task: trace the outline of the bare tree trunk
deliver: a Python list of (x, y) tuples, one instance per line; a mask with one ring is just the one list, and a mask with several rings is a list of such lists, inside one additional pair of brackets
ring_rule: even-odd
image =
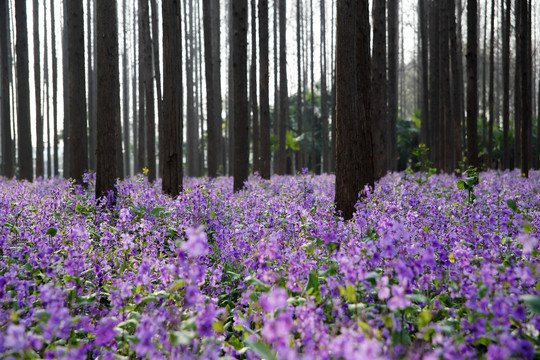
[(69, 168), (70, 162), (69, 158), (70, 152), (70, 140), (69, 101), (69, 71), (68, 48), (68, 35), (67, 16), (68, 18), (67, 0), (63, 0), (63, 14), (62, 41), (62, 57), (63, 69), (62, 73), (63, 83), (63, 113), (64, 117), (63, 122), (63, 178), (69, 178)]
[(259, 116), (258, 111), (257, 88), (257, 48), (256, 25), (256, 0), (251, 0), (251, 49), (252, 51), (250, 73), (250, 100), (252, 120), (253, 127), (252, 131), (253, 151), (253, 167), (254, 171), (260, 171), (259, 160), (260, 147), (259, 140)]
[(58, 177), (59, 175), (58, 141), (57, 116), (58, 112), (57, 107), (57, 63), (56, 40), (55, 17), (54, 8), (56, 7), (52, 3), (50, 7), (51, 11), (51, 42), (52, 64), (52, 84), (53, 118), (53, 171), (54, 177)]
[(388, 151), (389, 155), (388, 164), (388, 170), (397, 171), (397, 161), (398, 157), (397, 150), (397, 126), (398, 104), (398, 69), (399, 23), (398, 10), (399, 12), (399, 0), (388, 0), (388, 88), (388, 136)]
[(226, 171), (225, 163), (226, 165), (224, 146), (224, 142), (222, 132), (222, 110), (221, 77), (221, 30), (220, 26), (221, 22), (220, 13), (220, 0), (211, 0), (211, 9), (212, 29), (218, 29), (212, 32), (212, 43), (213, 83), (214, 89), (213, 93), (214, 113), (215, 118), (213, 124), (215, 128), (215, 135), (216, 151), (215, 155), (217, 159), (217, 175), (224, 175)]
[[(143, 165), (140, 161), (139, 150), (140, 152), (139, 134), (139, 130), (141, 115), (143, 113), (142, 109), (142, 92), (137, 90), (141, 88), (139, 83), (141, 65), (138, 60), (139, 48), (139, 44), (137, 26), (138, 22), (137, 7), (137, 2), (133, 2), (133, 63), (132, 91), (133, 97), (133, 134), (134, 154), (133, 152), (134, 160), (134, 175), (142, 169)], [(141, 157), (144, 158), (144, 153)]]
[(494, 58), (494, 37), (495, 29), (494, 31), (495, 20), (495, 0), (492, 0), (491, 11), (491, 31), (490, 38), (489, 75), (489, 93), (488, 97), (489, 107), (489, 119), (488, 132), (487, 155), (487, 168), (493, 168), (493, 129), (495, 121), (494, 104), (494, 65), (495, 67)]
[(162, 103), (161, 76), (160, 66), (159, 47), (160, 42), (159, 37), (158, 12), (156, 0), (151, 0), (152, 26), (152, 40), (153, 62), (154, 76), (156, 85), (156, 89), (158, 114), (158, 145), (159, 149), (158, 153), (159, 159), (159, 168), (160, 170), (158, 176), (162, 176), (163, 162), (164, 162), (162, 145), (163, 143), (163, 127), (162, 118), (163, 114)]
[(352, 218), (358, 198), (365, 185), (373, 186), (374, 181), (373, 157), (371, 136), (370, 105), (370, 61), (369, 18), (368, 1), (338, 0), (337, 5), (337, 38), (336, 71), (337, 105), (337, 146), (335, 195), (336, 211), (347, 220)]
[(315, 119), (315, 97), (314, 74), (314, 48), (313, 15), (313, 0), (310, 0), (310, 35), (309, 39), (310, 43), (310, 73), (311, 109), (310, 125), (311, 127), (311, 168), (315, 174), (320, 174), (319, 164), (320, 166), (320, 159), (318, 156), (315, 144), (316, 133), (316, 129), (317, 125)]
[(463, 97), (462, 77), (461, 68), (461, 62), (462, 54), (461, 45), (458, 41), (457, 34), (455, 9), (455, 0), (450, 0), (449, 9), (452, 9), (450, 16), (450, 43), (451, 53), (452, 79), (453, 125), (453, 132), (449, 136), (453, 136), (454, 146), (454, 162), (453, 166), (455, 167), (462, 158), (461, 145), (461, 134), (462, 109), (461, 105)]
[(10, 44), (9, 35), (9, 25), (8, 2), (3, 0), (0, 4), (0, 71), (1, 79), (0, 96), (1, 94), (0, 110), (2, 142), (2, 175), (11, 179), (14, 175), (14, 165), (13, 142), (11, 135), (11, 116), (9, 100), (9, 70), (10, 66), (8, 56)]
[(233, 95), (234, 83), (232, 55), (232, 40), (234, 36), (233, 27), (233, 2), (229, 2), (228, 9), (228, 30), (229, 46), (228, 69), (228, 130), (229, 134), (228, 141), (228, 172), (229, 176), (233, 176), (234, 172), (234, 157), (235, 153), (234, 148), (235, 139), (234, 128), (234, 99)]
[(440, 65), (440, 36), (439, 32), (440, 26), (440, 2), (433, 1), (431, 4), (429, 18), (429, 49), (430, 85), (428, 93), (429, 97), (430, 114), (429, 118), (430, 122), (429, 126), (430, 130), (429, 132), (430, 138), (428, 145), (430, 152), (430, 157), (436, 168), (441, 168), (440, 149), (440, 121), (441, 117), (440, 94), (441, 72)]
[[(274, 67), (273, 71), (274, 75), (274, 98), (273, 121), (273, 133), (276, 139), (277, 138), (279, 143), (279, 112), (280, 98), (279, 94), (278, 71), (279, 66), (278, 59), (278, 30), (279, 26), (278, 21), (278, 2), (281, 0), (274, 0), (273, 9), (274, 10), (273, 17), (273, 42), (274, 47), (273, 51), (274, 59)], [(280, 161), (280, 154), (279, 145), (278, 143), (278, 149), (274, 152), (273, 173), (279, 173)]]
[(269, 59), (268, 55), (269, 41), (268, 18), (268, 0), (259, 0), (259, 29), (260, 59), (259, 73), (261, 114), (260, 119), (261, 148), (260, 149), (261, 156), (260, 167), (260, 176), (265, 179), (270, 179), (271, 171), (270, 129), (269, 93)]
[(450, 48), (449, 44), (450, 34), (449, 28), (450, 24), (450, 12), (455, 11), (449, 6), (449, 2), (446, 2), (441, 5), (441, 21), (439, 37), (440, 53), (440, 67), (441, 71), (440, 92), (441, 117), (439, 130), (440, 134), (439, 158), (443, 169), (447, 173), (452, 173), (454, 169), (454, 154), (453, 133), (454, 126), (453, 126), (451, 86), (450, 81)]
[(287, 75), (286, 68), (286, 0), (279, 0), (279, 30), (280, 56), (279, 54), (280, 67), (279, 118), (279, 147), (278, 152), (279, 156), (278, 167), (278, 174), (283, 175), (286, 173), (287, 158), (286, 149), (286, 134), (288, 123), (289, 112), (288, 105)]
[(234, 176), (234, 191), (238, 191), (242, 189), (249, 173), (249, 130), (248, 113), (247, 90), (247, 18), (248, 14), (247, 5), (247, 0), (238, 0), (233, 2), (233, 30), (234, 36), (232, 40), (232, 57), (234, 72), (234, 111), (235, 153)]
[(421, 60), (420, 58), (422, 76), (421, 95), (421, 141), (429, 147), (431, 146), (431, 131), (429, 115), (429, 90), (428, 86), (429, 74), (428, 49), (428, 25), (427, 0), (418, 0), (419, 14), (420, 40), (420, 48)]
[(84, 41), (84, 28), (83, 7), (82, 0), (67, 0), (68, 8), (68, 46), (69, 76), (69, 120), (70, 124), (69, 131), (71, 144), (77, 144), (77, 146), (70, 146), (70, 164), (69, 168), (70, 177), (74, 179), (77, 183), (82, 184), (84, 174), (88, 169), (88, 137), (87, 133), (88, 129), (87, 122), (85, 84)]
[(488, 28), (487, 21), (488, 15), (487, 4), (488, 0), (484, 0), (484, 20), (483, 31), (484, 37), (483, 41), (482, 68), (482, 144), (485, 150), (487, 147), (487, 132), (486, 134), (487, 126), (486, 106), (487, 104), (486, 94), (487, 64), (487, 34)]
[(182, 136), (180, 122), (180, 108), (182, 104), (181, 81), (181, 56), (180, 52), (181, 46), (181, 33), (179, 0), (164, 0), (162, 4), (163, 28), (164, 85), (165, 88), (163, 102), (163, 147), (163, 179), (162, 188), (164, 193), (174, 197), (178, 195), (182, 188), (183, 177), (182, 156)]
[(373, 7), (373, 43), (372, 66), (371, 91), (372, 97), (371, 102), (371, 106), (373, 125), (373, 149), (375, 164), (375, 179), (378, 180), (386, 175), (388, 160), (387, 134), (388, 128), (387, 119), (386, 64), (386, 0), (374, 0)]
[(477, 72), (477, 53), (478, 49), (477, 26), (477, 0), (468, 0), (467, 5), (467, 80), (467, 131), (468, 153), (468, 164), (475, 167), (479, 167), (478, 156), (478, 141), (477, 130), (478, 108)]
[[(98, 63), (97, 69), (98, 73), (97, 85), (98, 89), (97, 110), (97, 139), (96, 198), (104, 196), (108, 198), (108, 205), (115, 202), (116, 189), (115, 184), (118, 173), (117, 146), (120, 117), (120, 100), (118, 34), (116, 0), (97, 0), (96, 26), (98, 35), (96, 39), (97, 50), (96, 52)], [(110, 197), (112, 192), (112, 200)]]
[(122, 66), (123, 78), (122, 76), (123, 104), (122, 116), (123, 120), (123, 130), (122, 128), (124, 154), (123, 161), (125, 176), (131, 176), (130, 155), (130, 146), (129, 137), (130, 133), (129, 114), (129, 92), (128, 71), (128, 56), (127, 35), (128, 31), (127, 24), (127, 1), (123, 0), (123, 43)]
[(46, 124), (47, 128), (46, 132), (47, 150), (47, 177), (50, 178), (52, 177), (51, 151), (50, 130), (49, 103), (49, 84), (48, 80), (49, 76), (48, 69), (49, 65), (48, 64), (48, 36), (47, 25), (48, 21), (47, 16), (47, 6), (44, 2), (43, 18), (44, 18), (43, 24), (44, 22), (44, 79), (43, 83), (44, 87), (44, 114), (46, 117)]
[[(301, 52), (302, 32), (302, 18), (301, 14), (302, 10), (302, 0), (297, 0), (296, 5), (296, 11), (297, 19), (296, 30), (297, 52), (297, 79), (298, 83), (297, 98), (297, 118), (298, 132), (300, 136), (304, 135), (303, 121), (302, 114), (303, 101), (302, 80), (302, 73), (301, 62), (302, 56)], [(300, 170), (305, 167), (305, 147), (301, 139), (300, 149), (297, 153), (297, 168)]]
[(202, 52), (203, 44), (201, 37), (201, 31), (202, 33), (200, 2), (196, 2), (195, 23), (196, 28), (195, 33), (197, 34), (196, 45), (196, 59), (195, 74), (196, 82), (195, 80), (196, 88), (196, 106), (199, 116), (197, 117), (199, 129), (198, 148), (199, 159), (198, 166), (198, 176), (203, 176), (205, 173), (205, 154), (204, 127), (205, 118), (204, 117), (203, 100), (202, 89), (203, 85), (202, 66), (202, 60), (203, 56)]
[(516, 0), (515, 13), (515, 42), (516, 54), (515, 58), (514, 85), (514, 161), (513, 168), (521, 168), (521, 128), (523, 112), (522, 111), (522, 101), (523, 93), (522, 95), (521, 74), (522, 76), (521, 62), (519, 58), (521, 55), (521, 35), (520, 31), (521, 27), (521, 17), (520, 13), (521, 7)]
[(320, 0), (321, 18), (321, 94), (320, 98), (321, 104), (322, 146), (322, 165), (323, 163), (322, 171), (325, 173), (329, 173), (330, 169), (329, 165), (329, 156), (330, 148), (329, 150), (328, 127), (329, 127), (328, 120), (327, 87), (327, 75), (326, 40), (326, 24), (325, 7), (326, 5), (324, 0)]
[(44, 155), (43, 132), (43, 117), (41, 99), (41, 78), (39, 30), (39, 7), (38, 0), (33, 0), (33, 29), (34, 39), (33, 43), (34, 55), (34, 69), (35, 101), (36, 123), (36, 178), (43, 177), (44, 175), (44, 160), (43, 153)]
[(193, 67), (194, 61), (194, 52), (193, 17), (193, 5), (192, 0), (189, 0), (185, 8), (189, 5), (189, 16), (186, 10), (184, 14), (186, 31), (186, 57), (187, 55), (186, 64), (187, 108), (187, 154), (188, 176), (197, 176), (197, 172), (199, 159), (198, 152), (198, 133), (194, 94), (195, 90), (193, 77), (194, 71)]
[(31, 138), (30, 111), (29, 84), (29, 66), (28, 43), (26, 1), (15, 1), (16, 30), (17, 82), (17, 95), (18, 105), (17, 109), (18, 131), (18, 145), (19, 175), (20, 179), (31, 181), (33, 180), (32, 147)]
[[(96, 27), (96, 11), (95, 0), (87, 0), (87, 19), (88, 27), (86, 35), (87, 35), (87, 63), (88, 85), (88, 118), (89, 124), (88, 128), (89, 144), (89, 170), (96, 171), (97, 134), (97, 100), (96, 96), (97, 68), (95, 65), (96, 56), (95, 49), (93, 54), (92, 51), (92, 44), (97, 41), (95, 34)], [(95, 14), (92, 20), (91, 14)]]
[(521, 18), (519, 30), (521, 42), (519, 56), (521, 75), (522, 115), (521, 132), (521, 172), (524, 177), (528, 177), (529, 169), (529, 141), (531, 117), (532, 112), (531, 109), (531, 59), (530, 44), (531, 38), (529, 28), (529, 2), (524, 0), (518, 3), (520, 8), (519, 14)]

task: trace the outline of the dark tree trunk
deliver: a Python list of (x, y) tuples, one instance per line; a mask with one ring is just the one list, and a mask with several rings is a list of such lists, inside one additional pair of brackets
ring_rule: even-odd
[(529, 6), (528, 1), (524, 0), (519, 2), (520, 27), (518, 29), (521, 42), (521, 46), (519, 50), (519, 56), (521, 75), (520, 79), (521, 81), (522, 117), (521, 130), (521, 169), (523, 177), (528, 177), (529, 167), (529, 141), (531, 118), (532, 111), (531, 110), (531, 62), (530, 58), (531, 52), (529, 51), (531, 38), (529, 28)]
[[(279, 26), (278, 21), (278, 2), (281, 0), (274, 0), (273, 9), (273, 47), (274, 67), (273, 71), (274, 77), (274, 104), (272, 121), (273, 129), (273, 133), (275, 138), (279, 140), (279, 106), (280, 102), (278, 76), (279, 69), (278, 56), (278, 30)], [(273, 172), (278, 174), (279, 170), (280, 155), (279, 150), (279, 143), (277, 149), (274, 153), (273, 164)]]
[(70, 177), (74, 179), (77, 183), (82, 184), (84, 174), (88, 169), (88, 136), (85, 82), (84, 41), (84, 22), (82, 0), (67, 0), (68, 8), (68, 51), (69, 73), (69, 135), (71, 144), (77, 144), (77, 146), (70, 146), (70, 163), (69, 168)]
[(123, 161), (125, 176), (131, 176), (130, 155), (130, 146), (129, 137), (130, 133), (129, 114), (129, 92), (128, 71), (128, 56), (127, 35), (128, 31), (127, 24), (127, 1), (123, 0), (123, 43), (122, 66), (123, 76), (122, 74), (123, 107), (122, 111), (123, 125), (122, 133), (123, 137), (123, 142), (124, 156)]
[(232, 43), (234, 35), (233, 28), (233, 2), (229, 2), (228, 9), (228, 27), (229, 46), (228, 69), (228, 92), (229, 90), (228, 99), (228, 131), (229, 135), (228, 140), (228, 172), (229, 176), (233, 176), (234, 172), (234, 157), (235, 153), (234, 146), (235, 141), (234, 126), (234, 99), (233, 95), (234, 83), (232, 53)]
[[(159, 159), (159, 174), (156, 173), (155, 177), (162, 175), (163, 161), (164, 161), (162, 143), (163, 145), (163, 132), (162, 125), (163, 127), (162, 119), (163, 115), (162, 102), (161, 79), (159, 48), (160, 43), (159, 38), (158, 12), (157, 7), (156, 0), (151, 0), (152, 32), (152, 36), (153, 66), (156, 88), (158, 115), (157, 121), (158, 125), (158, 143), (159, 149), (158, 153)], [(154, 152), (155, 150), (155, 136), (153, 136), (154, 146)]]
[(421, 65), (421, 97), (421, 141), (427, 145), (428, 147), (431, 146), (430, 140), (431, 134), (429, 116), (429, 95), (428, 81), (429, 77), (428, 49), (428, 26), (427, 5), (426, 0), (418, 0), (419, 12), (420, 40), (420, 49), (421, 57), (420, 61)]
[(35, 103), (36, 123), (36, 178), (43, 177), (44, 175), (44, 161), (43, 124), (43, 117), (41, 99), (41, 79), (40, 52), (39, 29), (39, 7), (38, 0), (33, 0), (33, 30), (34, 40), (33, 42), (34, 58)]
[[(138, 5), (138, 62), (139, 66), (138, 79), (139, 104), (138, 109), (139, 112), (138, 117), (138, 148), (137, 155), (138, 159), (137, 161), (139, 166), (137, 169), (138, 173), (147, 167), (146, 146), (146, 96), (145, 89), (146, 67), (144, 59), (146, 46), (145, 45), (146, 37), (143, 31), (143, 26), (144, 18), (148, 19), (148, 12), (144, 13), (143, 3), (147, 0), (139, 0)], [(145, 9), (149, 9), (147, 5)]]
[(436, 1), (431, 2), (429, 21), (429, 44), (430, 52), (429, 57), (430, 75), (429, 102), (430, 109), (429, 122), (429, 133), (430, 137), (428, 145), (431, 159), (437, 168), (441, 168), (440, 150), (441, 146), (440, 141), (440, 121), (441, 117), (440, 94), (441, 74), (440, 63), (440, 36), (439, 32), (440, 28), (440, 10), (441, 4)]
[[(95, 0), (88, 0), (87, 5), (87, 20), (89, 27), (87, 30), (87, 63), (88, 85), (89, 90), (88, 97), (88, 118), (89, 124), (88, 128), (89, 144), (89, 170), (96, 171), (97, 123), (97, 104), (96, 91), (97, 73), (96, 58), (95, 49), (93, 54), (92, 52), (92, 44), (97, 41), (95, 31), (97, 27), (95, 22), (96, 20), (96, 11)], [(94, 15), (93, 21), (91, 16), (92, 12)]]
[(494, 68), (495, 64), (494, 59), (494, 35), (495, 31), (494, 27), (495, 23), (494, 21), (495, 17), (495, 0), (492, 0), (491, 11), (491, 26), (490, 41), (489, 72), (489, 93), (488, 97), (489, 115), (488, 133), (487, 152), (487, 168), (493, 168), (493, 128), (495, 123), (494, 102)]
[(49, 70), (48, 57), (48, 33), (47, 29), (48, 25), (47, 16), (47, 6), (45, 2), (44, 5), (44, 54), (47, 54), (44, 57), (44, 100), (44, 113), (46, 116), (46, 122), (47, 128), (46, 132), (47, 150), (47, 177), (52, 178), (51, 148), (51, 141), (50, 137), (51, 131), (50, 127), (49, 104), (49, 83), (48, 81), (49, 77), (48, 68)]
[(179, 4), (178, 0), (164, 0), (162, 4), (163, 26), (163, 49), (164, 71), (164, 87), (168, 91), (164, 91), (163, 106), (163, 161), (163, 179), (162, 188), (164, 193), (174, 197), (178, 195), (182, 188), (183, 177), (182, 158), (182, 140), (180, 110), (182, 105), (181, 62), (181, 56), (180, 52), (181, 44), (181, 33)]
[(27, 16), (26, 1), (20, 0), (15, 1), (16, 31), (16, 48), (17, 64), (16, 68), (17, 72), (17, 97), (18, 103), (17, 110), (18, 132), (18, 147), (19, 175), (20, 179), (31, 181), (33, 180), (32, 148), (31, 137), (30, 112), (29, 83), (29, 62), (28, 47)]
[(143, 167), (139, 165), (138, 151), (139, 147), (138, 138), (138, 123), (139, 115), (140, 111), (138, 103), (140, 104), (140, 95), (138, 101), (137, 90), (138, 81), (137, 64), (138, 52), (137, 29), (137, 19), (136, 6), (137, 2), (133, 2), (133, 17), (132, 32), (133, 40), (132, 44), (133, 50), (133, 61), (132, 66), (133, 72), (131, 81), (132, 85), (132, 112), (133, 121), (132, 119), (133, 135), (133, 156), (134, 162), (133, 173), (136, 174)]
[(313, 0), (310, 0), (310, 14), (309, 18), (310, 22), (310, 33), (309, 37), (310, 45), (310, 49), (309, 53), (310, 59), (310, 71), (311, 111), (310, 121), (311, 133), (311, 168), (314, 174), (320, 174), (320, 157), (315, 146), (317, 133), (317, 124), (315, 120), (315, 97), (314, 74), (314, 43), (313, 20)]
[(503, 169), (508, 169), (510, 165), (509, 133), (510, 113), (509, 115), (510, 99), (510, 37), (511, 15), (511, 0), (501, 0), (502, 35), (502, 64), (503, 68), (502, 72), (503, 78), (503, 147), (502, 151), (503, 155)]
[(516, 0), (515, 5), (515, 47), (516, 49), (514, 79), (514, 161), (513, 168), (521, 168), (521, 126), (523, 113), (522, 112), (522, 95), (521, 74), (522, 76), (521, 62), (519, 58), (521, 55), (521, 17), (520, 13), (521, 7)]
[(234, 191), (238, 191), (242, 189), (249, 173), (249, 130), (248, 113), (247, 90), (247, 18), (248, 14), (247, 7), (247, 0), (237, 0), (233, 2), (232, 20), (233, 24), (232, 55), (234, 83), (233, 95), (234, 97), (234, 127), (235, 139), (234, 148), (235, 152), (234, 177)]
[(1, 79), (0, 96), (1, 94), (0, 110), (2, 142), (2, 175), (8, 178), (12, 178), (15, 175), (14, 166), (13, 141), (11, 137), (11, 119), (9, 98), (9, 70), (10, 66), (8, 56), (10, 44), (9, 37), (9, 31), (8, 2), (3, 0), (0, 4), (0, 71)]
[(252, 52), (251, 61), (249, 87), (250, 85), (250, 101), (252, 121), (252, 125), (253, 157), (253, 167), (254, 171), (260, 171), (259, 160), (260, 147), (259, 136), (259, 115), (258, 111), (257, 88), (257, 48), (256, 25), (256, 0), (251, 0), (251, 48)]
[(68, 13), (67, 0), (63, 0), (63, 14), (62, 53), (63, 73), (62, 71), (63, 85), (63, 113), (64, 117), (63, 122), (63, 178), (69, 178), (70, 171), (69, 168), (70, 162), (70, 120), (69, 107), (70, 103), (69, 99), (70, 95), (69, 80), (69, 70), (68, 47), (68, 21), (67, 23)]
[(51, 34), (52, 70), (52, 84), (53, 118), (53, 157), (54, 177), (59, 177), (59, 165), (58, 142), (58, 130), (57, 126), (58, 120), (57, 116), (58, 112), (57, 105), (57, 64), (56, 41), (55, 16), (54, 9), (55, 8), (54, 4), (51, 4)]
[(397, 127), (398, 105), (398, 57), (399, 35), (398, 31), (399, 27), (399, 19), (398, 15), (399, 7), (399, 0), (388, 0), (388, 88), (388, 125), (389, 127), (387, 132), (389, 136), (388, 151), (389, 155), (388, 170), (397, 171), (397, 162), (398, 158), (397, 149)]
[(144, 56), (138, 60), (142, 61), (144, 67), (143, 80), (145, 95), (145, 112), (146, 152), (147, 157), (146, 161), (148, 172), (148, 179), (151, 183), (156, 178), (155, 129), (154, 92), (153, 76), (154, 77), (152, 58), (152, 40), (150, 32), (149, 4), (147, 0), (140, 1), (140, 9), (142, 18), (141, 25), (141, 35), (143, 42), (142, 50)]
[[(117, 148), (119, 119), (121, 115), (120, 111), (119, 66), (117, 14), (116, 0), (97, 0), (97, 59), (98, 63), (97, 70), (98, 74), (97, 83), (98, 92), (97, 107), (97, 140), (96, 197), (108, 196), (108, 203), (114, 203), (116, 191), (115, 184), (118, 173)], [(111, 192), (114, 194), (112, 200), (109, 196)]]
[[(193, 76), (194, 76), (195, 49), (194, 45), (195, 39), (193, 29), (193, 4), (192, 0), (189, 0), (187, 5), (185, 5), (185, 11), (184, 15), (186, 32), (186, 65), (187, 107), (187, 154), (188, 176), (198, 176), (199, 161), (198, 146), (198, 124), (195, 103), (195, 89)], [(189, 4), (189, 15), (186, 9)]]
[(371, 102), (373, 138), (374, 172), (375, 179), (378, 180), (385, 176), (388, 168), (388, 140), (387, 95), (386, 86), (387, 82), (386, 75), (386, 0), (374, 0), (373, 7), (373, 48), (371, 68)]
[(478, 158), (478, 141), (477, 130), (478, 108), (477, 70), (477, 54), (478, 48), (477, 25), (477, 0), (468, 0), (467, 5), (467, 66), (467, 134), (468, 164), (475, 167), (479, 167)]
[(336, 175), (335, 195), (336, 211), (347, 220), (352, 218), (359, 196), (365, 185), (373, 186), (374, 182), (373, 155), (371, 135), (370, 107), (370, 61), (369, 18), (368, 1), (338, 0), (337, 5), (337, 45), (336, 49), (337, 126), (336, 130), (337, 140)]
[(259, 33), (260, 55), (259, 81), (260, 83), (260, 105), (261, 109), (260, 120), (260, 136), (261, 146), (260, 151), (261, 155), (260, 166), (260, 176), (265, 179), (270, 179), (271, 171), (270, 131), (269, 93), (269, 41), (268, 18), (268, 0), (259, 0)]
[(322, 171), (325, 173), (329, 173), (330, 169), (329, 158), (330, 151), (329, 146), (329, 137), (328, 133), (329, 127), (328, 120), (327, 87), (327, 69), (326, 46), (326, 26), (325, 7), (326, 5), (324, 0), (320, 0), (321, 12), (321, 95), (320, 97), (321, 105), (322, 147), (322, 165), (323, 163)]
[(458, 42), (457, 29), (456, 25), (457, 21), (455, 13), (455, 0), (450, 0), (449, 9), (451, 9), (450, 18), (450, 43), (452, 74), (452, 106), (453, 110), (452, 114), (453, 118), (453, 132), (448, 136), (453, 136), (454, 146), (454, 167), (462, 160), (461, 141), (461, 130), (463, 93), (462, 72), (462, 53), (461, 44)]
[[(302, 39), (302, 18), (301, 14), (302, 8), (302, 0), (297, 0), (296, 5), (296, 13), (297, 19), (296, 30), (297, 52), (297, 80), (298, 84), (297, 97), (297, 117), (298, 133), (302, 136), (304, 132), (302, 113), (303, 102), (302, 79), (301, 53), (302, 45), (301, 47)], [(305, 167), (305, 147), (302, 140), (300, 144), (300, 149), (297, 153), (297, 168), (300, 170)]]
[(283, 175), (286, 173), (286, 166), (287, 162), (286, 153), (286, 134), (287, 130), (289, 113), (288, 104), (287, 76), (286, 67), (286, 0), (279, 0), (279, 59), (280, 63), (279, 68), (280, 79), (279, 90), (279, 138), (278, 161), (278, 174)]
[[(487, 148), (487, 124), (486, 107), (487, 103), (486, 94), (487, 64), (487, 34), (488, 28), (487, 21), (488, 15), (487, 6), (488, 0), (484, 0), (484, 20), (483, 31), (484, 37), (483, 41), (482, 62), (482, 110), (481, 114), (482, 118), (482, 144), (485, 150)], [(483, 163), (482, 159), (478, 160)]]
[(220, 26), (221, 22), (220, 13), (220, 0), (211, 0), (211, 9), (212, 29), (218, 29), (212, 32), (212, 51), (213, 75), (212, 75), (214, 90), (213, 94), (214, 102), (214, 114), (215, 118), (213, 124), (215, 128), (215, 141), (217, 145), (216, 153), (217, 163), (217, 175), (224, 175), (226, 170), (225, 166), (226, 162), (225, 157), (224, 144), (222, 132), (222, 105), (221, 82), (221, 30)]
[(440, 136), (439, 157), (442, 167), (446, 173), (452, 173), (454, 169), (454, 156), (453, 131), (454, 127), (453, 124), (450, 81), (450, 60), (449, 45), (450, 33), (449, 29), (450, 21), (450, 13), (455, 10), (450, 8), (449, 2), (446, 2), (441, 5), (441, 21), (439, 37), (440, 51), (440, 68), (441, 72), (440, 91), (440, 102), (441, 108), (440, 113), (441, 117), (439, 130)]

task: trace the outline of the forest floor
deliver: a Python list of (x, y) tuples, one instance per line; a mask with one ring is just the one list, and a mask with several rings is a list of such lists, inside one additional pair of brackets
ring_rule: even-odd
[(449, 175), (396, 173), (387, 175), (358, 203), (355, 217), (346, 223), (334, 215), (334, 175), (273, 176), (269, 182), (252, 175), (244, 191), (232, 193), (232, 178), (184, 179), (184, 192), (175, 200), (161, 194), (159, 181), (150, 185), (143, 174), (118, 183), (118, 202), (112, 210), (95, 201), (92, 175), (87, 177), (87, 189), (64, 180), (41, 180), (31, 183), (0, 179), (0, 354), (17, 358), (94, 358), (111, 359), (115, 356), (158, 358), (335, 359), (387, 358), (434, 359), (480, 358), (501, 359), (540, 357), (540, 252), (540, 172), (531, 172), (529, 179), (521, 178), (519, 172), (480, 172), (478, 184), (462, 190), (468, 182)]

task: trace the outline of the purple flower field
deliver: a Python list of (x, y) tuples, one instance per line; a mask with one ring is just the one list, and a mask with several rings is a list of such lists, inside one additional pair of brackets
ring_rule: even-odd
[(455, 176), (397, 173), (386, 176), (357, 206), (358, 211), (351, 222), (340, 221), (333, 213), (334, 176), (274, 176), (270, 182), (251, 176), (244, 191), (232, 194), (232, 178), (184, 180), (184, 194), (173, 200), (161, 194), (159, 181), (150, 186), (143, 175), (119, 183), (119, 200), (112, 211), (96, 203), (90, 176), (87, 190), (63, 180), (23, 182), (0, 179), (0, 358), (201, 359), (233, 358), (248, 359), (444, 359), (475, 358), (498, 359), (540, 358), (540, 253), (540, 172), (531, 172), (529, 179), (521, 178), (519, 172), (482, 172), (472, 202), (467, 191), (458, 189)]

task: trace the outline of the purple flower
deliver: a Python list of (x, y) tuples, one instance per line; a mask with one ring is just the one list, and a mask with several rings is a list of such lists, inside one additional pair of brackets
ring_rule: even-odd
[(393, 311), (393, 310), (400, 309), (404, 309), (410, 304), (409, 300), (405, 298), (404, 293), (405, 290), (403, 286), (397, 285), (393, 285), (392, 288), (392, 292), (393, 296), (388, 302), (388, 308)]
[(195, 258), (201, 256), (206, 255), (208, 251), (208, 245), (207, 234), (200, 228), (187, 228), (186, 231), (187, 241), (181, 244), (181, 249), (185, 251), (190, 257)]
[(261, 296), (259, 303), (265, 312), (270, 313), (277, 309), (284, 309), (287, 305), (288, 294), (286, 290), (280, 287), (275, 287), (271, 289), (271, 291)]
[(114, 329), (116, 322), (108, 318), (106, 318), (101, 320), (96, 328), (95, 333), (96, 337), (94, 343), (99, 346), (103, 346), (109, 344), (114, 338), (117, 334)]
[(4, 346), (16, 352), (22, 351), (25, 347), (26, 340), (25, 327), (21, 325), (10, 324), (7, 330), (7, 333), (4, 339)]

